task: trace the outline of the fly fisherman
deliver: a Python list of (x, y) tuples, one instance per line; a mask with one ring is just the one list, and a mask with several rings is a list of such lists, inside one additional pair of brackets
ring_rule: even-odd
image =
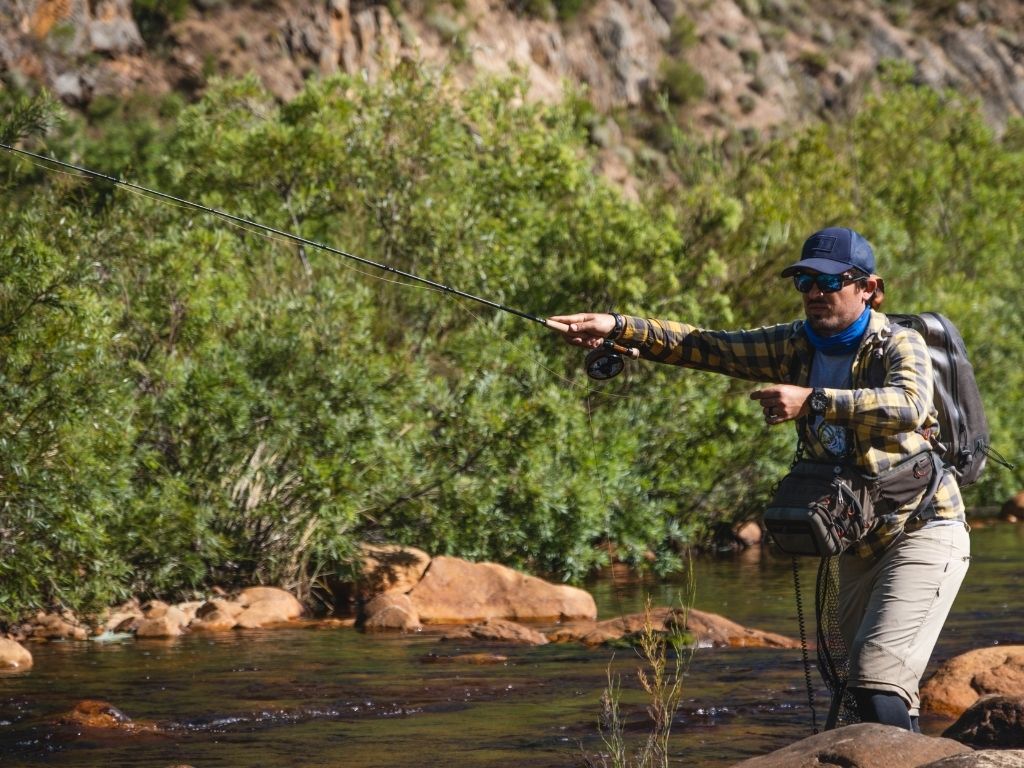
[[(741, 331), (708, 331), (680, 322), (607, 314), (583, 313), (550, 318), (570, 326), (565, 338), (572, 344), (596, 350), (606, 338), (639, 349), (642, 358), (772, 384), (751, 392), (769, 428), (794, 420), (804, 459), (851, 464), (864, 475), (876, 475), (935, 448), (930, 439), (937, 427), (930, 356), (923, 338), (915, 331), (889, 325), (885, 315), (872, 309), (880, 305), (883, 283), (875, 273), (874, 253), (868, 242), (852, 229), (831, 227), (814, 234), (804, 243), (800, 260), (782, 271), (802, 295), (806, 320)], [(841, 632), (849, 653), (848, 689), (855, 699), (861, 719), (918, 731), (919, 682), (969, 564), (969, 540), (962, 498), (955, 477), (943, 470), (937, 482), (879, 516), (879, 524), (839, 558), (838, 612)], [(869, 367), (878, 370), (879, 360), (884, 371), (871, 376), (877, 386), (869, 386)], [(930, 489), (935, 489), (931, 502), (919, 509)]]

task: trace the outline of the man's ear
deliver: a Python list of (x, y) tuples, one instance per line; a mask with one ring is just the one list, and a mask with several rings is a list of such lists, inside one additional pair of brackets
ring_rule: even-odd
[(883, 304), (885, 291), (884, 281), (879, 275), (872, 275), (865, 281), (864, 290), (870, 293), (867, 299), (867, 305), (873, 309), (877, 309)]

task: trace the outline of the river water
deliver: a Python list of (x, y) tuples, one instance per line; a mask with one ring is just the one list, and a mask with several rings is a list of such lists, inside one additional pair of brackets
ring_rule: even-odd
[[(36, 666), (27, 673), (0, 677), (0, 766), (195, 766), (316, 768), (425, 765), (558, 767), (579, 765), (583, 754), (601, 750), (595, 727), (608, 666), (623, 677), (623, 705), (631, 733), (644, 734), (643, 701), (634, 675), (639, 662), (631, 650), (588, 649), (576, 644), (527, 647), (445, 641), (437, 634), (367, 636), (351, 628), (321, 627), (186, 637), (172, 641), (65, 642), (31, 646)], [(717, 768), (783, 746), (812, 732), (800, 650), (697, 649), (686, 676), (684, 702), (675, 722), (672, 750), (675, 765)], [(1024, 642), (1020, 592), (1024, 527), (995, 523), (972, 533), (973, 563), (930, 665), (972, 648)], [(696, 606), (753, 627), (793, 635), (797, 634), (790, 559), (750, 555), (696, 560)], [(648, 594), (656, 605), (678, 603), (679, 584), (606, 578), (589, 585), (597, 598), (601, 618), (641, 610)], [(158, 723), (159, 732), (129, 734), (86, 731), (58, 723), (60, 715), (85, 698), (107, 700), (135, 720)], [(462, 653), (503, 653), (508, 662), (480, 665), (456, 658)], [(815, 672), (818, 724), (824, 720), (828, 697)], [(948, 722), (923, 717), (924, 732), (938, 735)], [(803, 584), (814, 584), (814, 563), (805, 563)]]

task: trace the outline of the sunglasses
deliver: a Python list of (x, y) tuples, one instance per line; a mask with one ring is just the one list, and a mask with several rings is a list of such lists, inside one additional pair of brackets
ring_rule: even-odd
[(866, 276), (855, 276), (847, 273), (839, 274), (815, 274), (800, 273), (793, 276), (794, 284), (797, 290), (802, 293), (808, 293), (814, 285), (823, 293), (834, 293), (842, 289), (845, 285), (866, 280)]

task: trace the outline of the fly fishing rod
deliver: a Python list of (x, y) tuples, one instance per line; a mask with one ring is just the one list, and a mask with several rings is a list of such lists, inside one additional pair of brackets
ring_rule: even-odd
[[(302, 245), (315, 248), (397, 276), (408, 279), (445, 293), (472, 301), (540, 324), (561, 333), (570, 331), (567, 325), (501, 304), (403, 270), (347, 252), (329, 245), (243, 217), (81, 166), (39, 154), (0, 142), (0, 147), (11, 153), (70, 170), (126, 188), (159, 198), (238, 224), (259, 229)], [(624, 358), (638, 359), (640, 352), (636, 349), (617, 344), (606, 338), (599, 347), (590, 351), (586, 357), (585, 370), (589, 377), (599, 380), (611, 379), (624, 369)]]

